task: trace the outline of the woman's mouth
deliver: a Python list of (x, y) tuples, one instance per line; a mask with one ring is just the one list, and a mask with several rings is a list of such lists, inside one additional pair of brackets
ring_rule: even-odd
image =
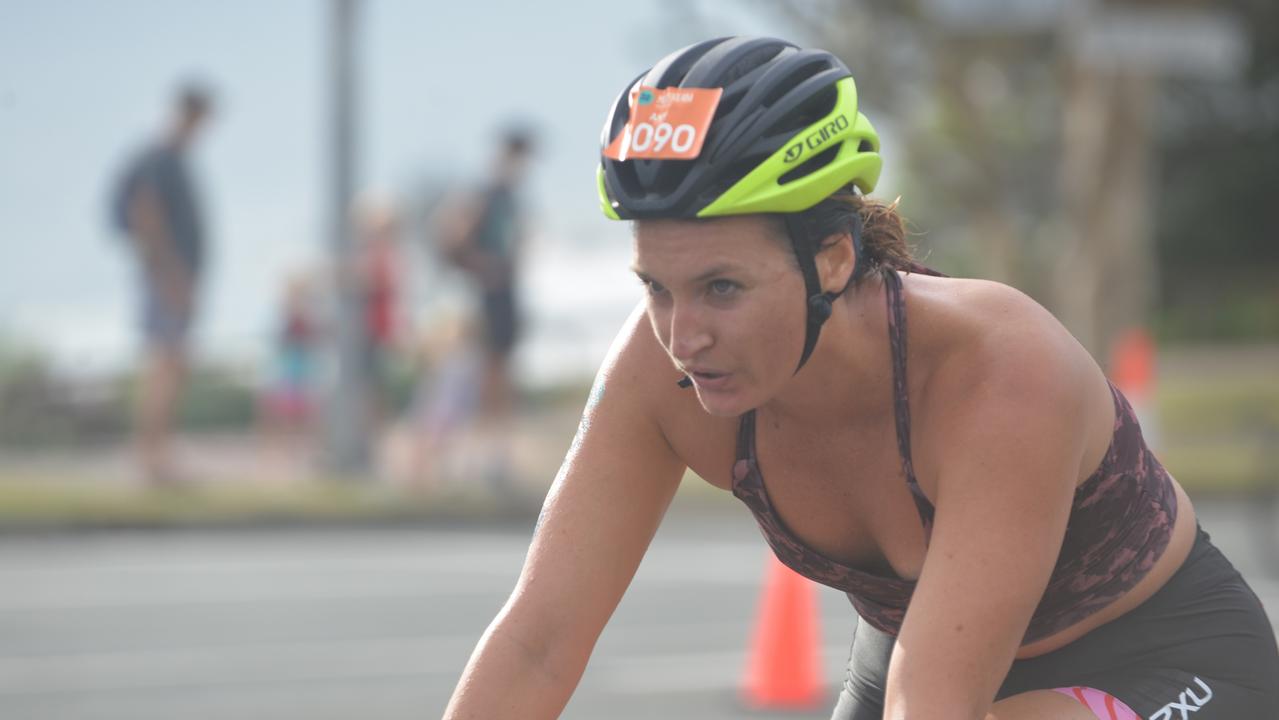
[(694, 381), (697, 386), (702, 389), (713, 390), (722, 389), (727, 383), (730, 377), (729, 373), (710, 370), (696, 369), (689, 369), (688, 374)]

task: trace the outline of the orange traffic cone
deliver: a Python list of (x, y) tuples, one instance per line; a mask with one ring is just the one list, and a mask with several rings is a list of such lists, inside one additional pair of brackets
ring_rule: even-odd
[(1149, 333), (1140, 327), (1123, 332), (1113, 345), (1110, 366), (1112, 380), (1132, 406), (1142, 428), (1142, 433), (1147, 445), (1153, 448), (1157, 446), (1159, 433), (1153, 407), (1155, 364), (1155, 344)]
[(749, 654), (742, 695), (745, 703), (756, 709), (809, 709), (819, 706), (824, 700), (819, 643), (819, 630), (817, 597), (812, 583), (782, 564), (770, 552), (761, 603)]

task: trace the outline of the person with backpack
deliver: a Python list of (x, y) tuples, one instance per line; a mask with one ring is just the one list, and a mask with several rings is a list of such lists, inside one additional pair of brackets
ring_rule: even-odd
[(140, 321), (145, 351), (135, 409), (135, 433), (140, 466), (146, 483), (155, 486), (171, 486), (179, 481), (170, 450), (176, 407), (187, 377), (189, 333), (196, 311), (199, 284), (205, 263), (206, 241), (199, 196), (187, 164), (188, 151), (212, 112), (212, 100), (207, 88), (187, 83), (178, 92), (168, 130), (133, 156), (118, 180), (112, 196), (112, 218), (115, 228), (127, 237), (137, 265), (140, 294)]
[(525, 174), (534, 143), (531, 132), (523, 128), (511, 128), (501, 136), (491, 180), (479, 190), (446, 202), (439, 215), (441, 252), (447, 260), (466, 274), (479, 295), (482, 320), (483, 367), (479, 409), (480, 431), (490, 449), (488, 466), (484, 471), (486, 481), (498, 492), (510, 491), (509, 442), (515, 394), (510, 365), (511, 357), (522, 331), (522, 317), (518, 291), (518, 264), (524, 237), (518, 189)]

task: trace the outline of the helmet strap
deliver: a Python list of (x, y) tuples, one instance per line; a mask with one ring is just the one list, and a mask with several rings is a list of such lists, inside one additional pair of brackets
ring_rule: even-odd
[(854, 282), (866, 274), (868, 264), (863, 262), (864, 252), (862, 245), (862, 223), (859, 213), (853, 212), (850, 217), (850, 234), (854, 252), (855, 268), (849, 279), (839, 291), (823, 292), (820, 283), (816, 266), (815, 257), (820, 239), (812, 238), (807, 224), (801, 214), (787, 214), (783, 217), (805, 284), (806, 298), (806, 334), (802, 355), (794, 373), (802, 368), (815, 348), (822, 326), (832, 314), (834, 300), (841, 296)]

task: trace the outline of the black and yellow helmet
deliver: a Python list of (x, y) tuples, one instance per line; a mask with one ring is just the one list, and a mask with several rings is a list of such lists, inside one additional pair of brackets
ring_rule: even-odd
[(613, 219), (690, 218), (757, 213), (791, 213), (805, 210), (851, 182), (866, 194), (874, 188), (880, 173), (879, 138), (867, 118), (858, 111), (856, 90), (850, 70), (829, 51), (801, 48), (780, 39), (757, 37), (730, 37), (703, 41), (672, 53), (634, 80), (616, 99), (602, 131), (601, 148), (607, 148), (624, 130), (631, 115), (630, 97), (637, 88), (722, 88), (722, 93), (699, 154), (693, 159), (614, 159), (602, 154), (597, 176), (602, 211)]
[[(782, 213), (804, 279), (807, 295), (807, 332), (797, 371), (808, 359), (839, 292), (822, 292), (815, 265), (816, 241), (800, 226), (797, 215), (851, 184), (864, 194), (873, 191), (882, 167), (878, 134), (859, 109), (853, 75), (842, 61), (825, 50), (802, 48), (780, 39), (761, 37), (726, 37), (701, 42), (671, 53), (630, 83), (616, 98), (603, 128), (597, 180), (601, 210), (612, 219), (699, 218), (760, 213)], [(628, 134), (634, 99), (642, 96), (642, 89), (718, 88), (721, 92), (695, 158), (626, 157), (608, 151)], [(861, 222), (854, 212), (849, 229), (855, 251), (861, 256)], [(858, 262), (859, 274), (866, 264)]]

